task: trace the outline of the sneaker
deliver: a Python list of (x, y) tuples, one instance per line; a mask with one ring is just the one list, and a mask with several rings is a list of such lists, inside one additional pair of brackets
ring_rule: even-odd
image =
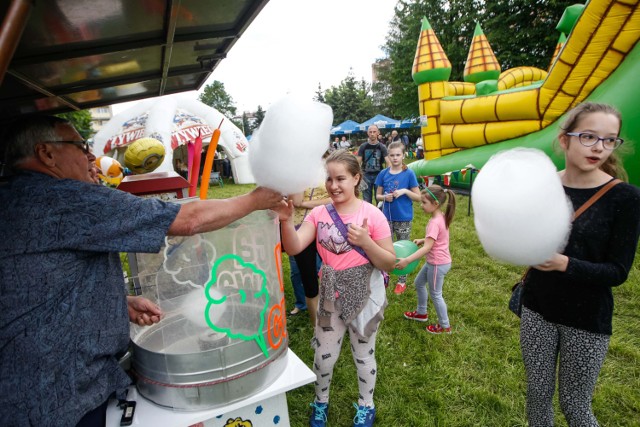
[(328, 407), (328, 403), (313, 402), (309, 405), (313, 408), (310, 418), (310, 427), (325, 427), (327, 422)]
[(441, 333), (451, 334), (451, 327), (443, 328), (438, 324), (433, 325), (432, 323), (432, 325), (428, 325), (426, 328), (427, 332), (434, 334), (443, 334)]
[(355, 427), (360, 426), (369, 427), (373, 426), (374, 421), (376, 412), (375, 408), (364, 406), (359, 406), (355, 403), (352, 405), (357, 409), (356, 414), (353, 420), (353, 426)]
[(406, 284), (404, 283), (397, 283), (395, 288), (394, 291), (395, 294), (399, 295), (405, 292), (406, 290)]
[(425, 322), (428, 321), (428, 313), (422, 314), (417, 313), (417, 311), (412, 311), (410, 312), (404, 312), (404, 316), (406, 319), (413, 320), (421, 322)]

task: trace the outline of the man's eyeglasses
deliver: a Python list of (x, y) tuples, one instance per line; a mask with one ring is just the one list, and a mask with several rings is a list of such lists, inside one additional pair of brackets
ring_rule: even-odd
[(569, 132), (565, 135), (573, 136), (577, 137), (579, 142), (584, 146), (589, 147), (593, 146), (599, 142), (597, 141), (603, 141), (603, 147), (608, 150), (612, 150), (620, 146), (624, 141), (623, 139), (616, 137), (605, 137), (603, 138), (591, 133), (581, 132), (583, 133)]
[(90, 147), (87, 141), (83, 140), (58, 140), (52, 141), (54, 140), (50, 141), (45, 141), (43, 142), (52, 143), (59, 143), (72, 144), (76, 146), (82, 150), (85, 155), (90, 153)]

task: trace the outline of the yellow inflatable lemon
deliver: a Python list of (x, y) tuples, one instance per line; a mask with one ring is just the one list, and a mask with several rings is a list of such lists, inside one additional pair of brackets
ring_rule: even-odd
[(154, 170), (161, 164), (164, 159), (165, 153), (165, 149), (163, 145), (159, 140), (152, 138), (141, 138), (132, 143), (125, 152), (124, 160), (125, 166), (135, 173), (140, 174), (152, 172)]

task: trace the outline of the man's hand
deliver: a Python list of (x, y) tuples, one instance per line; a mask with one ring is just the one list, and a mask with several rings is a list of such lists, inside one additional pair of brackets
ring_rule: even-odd
[(270, 209), (277, 210), (279, 207), (286, 206), (286, 202), (282, 194), (274, 190), (264, 187), (256, 187), (250, 194), (254, 201), (257, 210)]
[(148, 326), (158, 322), (162, 319), (163, 314), (159, 307), (146, 298), (138, 296), (127, 296), (128, 312), (130, 321), (139, 325), (140, 326)]

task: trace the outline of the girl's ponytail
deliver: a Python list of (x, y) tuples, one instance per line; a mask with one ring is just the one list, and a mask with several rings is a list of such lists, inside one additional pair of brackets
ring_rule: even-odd
[(454, 192), (450, 190), (434, 184), (426, 188), (422, 191), (422, 195), (423, 195), (432, 200), (437, 202), (441, 208), (446, 204), (446, 206), (443, 211), (446, 226), (448, 229), (451, 222), (452, 222), (456, 207), (456, 198)]
[(446, 227), (449, 228), (454, 216), (456, 208), (456, 200), (455, 193), (449, 189), (442, 190), (447, 194), (447, 199), (446, 208), (444, 214)]

